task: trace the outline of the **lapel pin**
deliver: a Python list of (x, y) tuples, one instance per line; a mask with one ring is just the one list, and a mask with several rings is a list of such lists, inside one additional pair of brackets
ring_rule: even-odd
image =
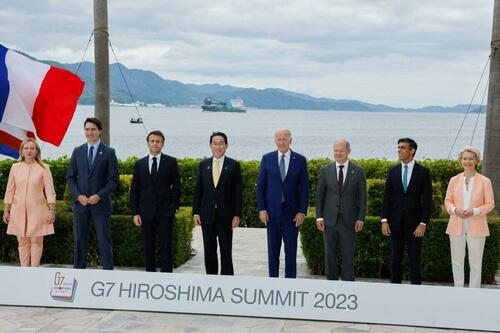
[(210, 170), (210, 166), (207, 166), (207, 170)]
[(99, 155), (102, 155), (104, 153), (101, 151), (100, 150)]

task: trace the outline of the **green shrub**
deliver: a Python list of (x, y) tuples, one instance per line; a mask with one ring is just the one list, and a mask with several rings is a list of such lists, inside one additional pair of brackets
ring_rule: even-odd
[[(365, 222), (363, 231), (358, 234), (356, 243), (355, 262), (356, 276), (368, 278), (389, 278), (390, 249), (389, 244), (389, 239), (380, 233), (380, 217), (368, 217)], [(449, 238), (445, 232), (448, 221), (447, 219), (436, 219), (431, 221), (423, 242), (422, 259), (422, 276), (424, 281), (441, 281), (452, 282), (451, 258), (450, 253)], [(300, 230), (302, 249), (309, 269), (312, 274), (324, 275), (324, 249), (322, 233), (317, 230), (314, 219), (309, 215)], [(482, 274), (482, 283), (495, 283), (495, 275), (499, 268), (500, 262), (500, 217), (490, 217), (488, 223), (491, 235), (487, 238), (483, 257)], [(408, 267), (406, 253), (402, 267)], [(408, 272), (404, 272), (403, 278), (408, 279)]]
[[(258, 218), (258, 213), (256, 209), (256, 184), (259, 168), (259, 161), (240, 161), (243, 179), (243, 211), (241, 222), (241, 227), (263, 227)], [(383, 189), (383, 181), (386, 177), (388, 168), (398, 162), (381, 159), (360, 159), (352, 161), (365, 168), (368, 181), (369, 194), (368, 211), (370, 215), (379, 215)], [(434, 184), (434, 206), (433, 217), (438, 217), (443, 212), (442, 203), (450, 177), (462, 171), (456, 160), (425, 160), (420, 163), (429, 167)], [(181, 192), (181, 206), (191, 207), (195, 186), (197, 169), (201, 159), (182, 158), (178, 160), (182, 187)], [(50, 165), (53, 175), (58, 200), (66, 200), (66, 206), (71, 206), (71, 200), (65, 190), (66, 186), (66, 171), (69, 160), (66, 156), (57, 159), (45, 161)], [(118, 187), (112, 197), (114, 206), (114, 213), (118, 215), (130, 215), (127, 196), (130, 185), (122, 178)], [(309, 194), (309, 200), (310, 206), (314, 206), (317, 182), (320, 168), (332, 161), (327, 158), (308, 160), (308, 166), (310, 183)], [(13, 160), (2, 160), (0, 164), (0, 193), (4, 194), (8, 175)], [(120, 175), (131, 175), (138, 157), (132, 157), (118, 163)]]
[(381, 210), (384, 191), (385, 181), (384, 179), (367, 179), (367, 190), (368, 194), (367, 213), (368, 216), (377, 216), (381, 214)]
[[(138, 267), (143, 267), (143, 248), (140, 228), (135, 226), (131, 215), (112, 215), (111, 220), (113, 242), (114, 262), (115, 266)], [(44, 238), (44, 250), (41, 264), (71, 265), (73, 261), (73, 239), (72, 214), (67, 212), (64, 208), (58, 206), (55, 225), (55, 234), (48, 236)], [(192, 231), (194, 227), (190, 209), (182, 207), (176, 217), (173, 230), (173, 251), (174, 267), (178, 267), (188, 260), (192, 255), (191, 245), (192, 241)], [(6, 225), (2, 223), (0, 227), (0, 262), (19, 263), (16, 237), (6, 234)], [(99, 254), (94, 229), (91, 229), (88, 252), (88, 266), (100, 266)]]

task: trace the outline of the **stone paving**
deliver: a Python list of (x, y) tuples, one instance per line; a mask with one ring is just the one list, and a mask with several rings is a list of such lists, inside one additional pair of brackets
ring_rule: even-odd
[[(455, 332), (465, 332), (467, 331), (385, 325), (363, 324), (340, 322), (330, 322), (274, 319), (230, 316), (200, 315), (147, 312), (100, 310), (28, 307), (0, 306), (0, 332), (146, 332), (150, 333), (161, 332), (174, 333), (178, 332), (229, 333), (297, 333), (301, 332), (324, 333), (339, 333), (372, 332), (389, 333), (406, 332), (410, 333)], [(233, 245), (233, 257), (236, 275), (267, 276), (267, 254), (265, 229), (250, 229), (242, 228), (235, 231)], [(183, 266), (174, 271), (178, 273), (188, 273), (204, 274), (202, 238), (200, 228), (194, 230), (193, 247), (197, 254)], [(304, 257), (299, 249), (297, 264), (298, 278), (322, 278), (313, 276), (308, 273)], [(383, 280), (370, 280), (376, 282), (388, 282)], [(283, 252), (281, 260), (284, 264)], [(486, 286), (495, 288), (499, 286)], [(283, 270), (280, 275), (284, 275)]]

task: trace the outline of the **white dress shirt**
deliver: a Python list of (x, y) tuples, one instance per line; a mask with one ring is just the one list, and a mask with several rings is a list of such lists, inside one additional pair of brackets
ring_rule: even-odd
[(153, 157), (157, 157), (157, 172), (159, 169), (161, 157), (161, 153), (159, 154), (155, 156), (154, 156), (150, 154), (149, 155), (149, 171), (151, 175), (152, 166), (153, 162)]
[[(219, 178), (220, 180), (220, 175), (222, 172), (223, 164), (224, 166), (225, 155), (223, 155), (219, 160)], [(216, 164), (215, 164), (217, 159), (216, 159), (214, 155), (212, 162), (212, 170), (215, 170), (216, 166)]]
[(339, 164), (338, 162), (334, 163), (336, 164), (337, 180), (339, 179), (340, 167), (340, 165), (342, 165), (344, 166), (343, 171), (343, 183), (344, 185), (347, 177), (347, 172), (349, 161), (350, 160), (345, 160), (347, 161), (343, 164)]
[[(96, 161), (95, 160), (96, 155), (100, 144), (100, 140), (99, 140), (94, 144), (93, 145), (87, 142), (87, 156), (90, 149), (90, 147), (93, 146), (94, 148), (93, 153), (93, 157), (92, 162)], [(87, 157), (88, 159), (88, 156)]]
[(404, 167), (406, 165), (408, 165), (407, 178), (407, 188), (410, 182), (411, 177), (415, 163), (415, 160), (413, 160), (407, 164), (403, 163), (403, 162), (401, 163), (402, 165), (401, 179), (403, 183)]
[[(290, 149), (284, 154), (286, 156), (284, 157), (285, 163), (285, 177), (286, 175), (289, 167), (291, 155), (291, 151)], [(278, 150), (278, 167), (279, 165), (283, 154)]]

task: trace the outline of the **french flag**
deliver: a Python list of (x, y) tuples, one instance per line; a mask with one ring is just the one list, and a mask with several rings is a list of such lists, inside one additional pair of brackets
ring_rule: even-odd
[(33, 137), (34, 133), (39, 139), (57, 146), (61, 145), (76, 108), (77, 102), (83, 91), (84, 83), (77, 75), (65, 70), (38, 62), (0, 45), (0, 154), (17, 157), (20, 142), (28, 137)]

